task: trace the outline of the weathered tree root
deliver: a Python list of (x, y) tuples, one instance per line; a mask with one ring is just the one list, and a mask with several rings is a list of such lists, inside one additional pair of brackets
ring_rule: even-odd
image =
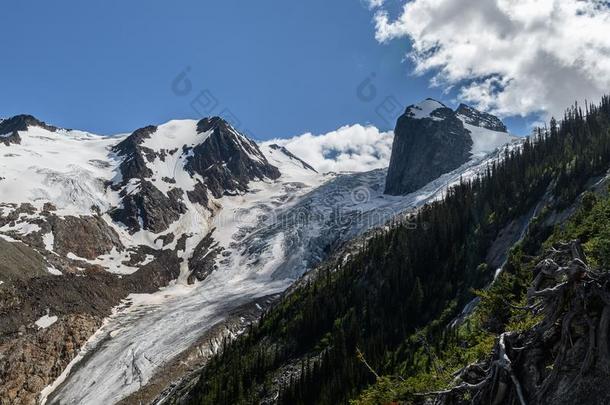
[[(483, 365), (476, 365), (486, 372), (478, 381), (468, 377), (468, 366), (457, 377), (464, 382), (448, 390), (424, 394), (428, 396), (435, 395), (435, 404), (461, 404), (465, 393), (470, 393), (470, 404), (542, 404), (562, 373), (574, 373), (569, 386), (562, 389), (569, 390), (583, 381), (583, 377), (596, 368), (610, 375), (610, 351), (608, 337), (610, 325), (610, 273), (595, 271), (589, 267), (580, 244), (576, 241), (556, 246), (548, 252), (547, 257), (535, 266), (533, 283), (527, 294), (527, 307), (508, 305), (514, 309), (529, 311), (538, 316), (542, 315), (542, 321), (531, 330), (520, 334), (508, 332), (502, 334), (496, 343), (492, 357)], [(542, 381), (534, 381), (531, 377), (525, 386), (518, 377), (528, 359), (519, 359), (519, 350), (514, 346), (521, 342), (526, 346), (534, 347), (532, 341), (543, 342), (554, 338), (554, 357), (551, 369), (536, 370), (536, 374), (542, 376)], [(587, 344), (579, 364), (574, 364), (574, 354), (567, 355), (573, 347), (575, 330), (581, 330), (577, 337)], [(536, 362), (528, 362), (531, 367)]]
[[(499, 338), (494, 350), (494, 355), (489, 367), (486, 372), (486, 376), (480, 381), (474, 384), (464, 382), (453, 388), (443, 391), (439, 391), (421, 394), (423, 396), (437, 396), (437, 403), (444, 403), (444, 397), (449, 397), (462, 394), (466, 392), (471, 392), (480, 395), (486, 387), (493, 387), (494, 394), (487, 403), (495, 405), (503, 404), (509, 388), (508, 381), (512, 382), (520, 405), (527, 405), (520, 382), (513, 369), (511, 360), (508, 354), (506, 342), (513, 335), (510, 333), (503, 333)], [(465, 368), (461, 374), (466, 374)], [(471, 365), (466, 368), (473, 367)], [(481, 367), (479, 364), (475, 366)]]

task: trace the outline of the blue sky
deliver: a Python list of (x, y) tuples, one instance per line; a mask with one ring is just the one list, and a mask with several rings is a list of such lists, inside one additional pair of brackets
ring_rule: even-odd
[[(3, 60), (0, 66), (0, 117), (26, 112), (55, 125), (106, 134), (130, 132), (136, 128), (177, 118), (199, 118), (203, 115), (224, 115), (255, 139), (294, 136), (305, 132), (324, 133), (349, 124), (372, 124), (383, 130), (393, 129), (395, 117), (403, 107), (426, 97), (433, 97), (451, 103), (451, 96), (443, 96), (442, 89), (428, 87), (429, 76), (416, 77), (411, 74), (412, 65), (403, 58), (410, 48), (407, 38), (381, 45), (376, 41), (372, 13), (360, 0), (256, 1), (115, 1), (24, 1), (4, 2), (0, 32)], [(524, 130), (523, 120), (510, 120), (511, 128), (519, 133)]]

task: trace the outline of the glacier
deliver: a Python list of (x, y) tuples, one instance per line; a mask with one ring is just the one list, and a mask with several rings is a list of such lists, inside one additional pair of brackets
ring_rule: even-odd
[(418, 207), (442, 197), (448, 187), (483, 172), (491, 161), (503, 158), (504, 147), (484, 156), (477, 156), (453, 172), (445, 174), (414, 193), (398, 197), (383, 195), (386, 168), (363, 173), (347, 173), (330, 176), (318, 184), (307, 184), (297, 176), (273, 183), (255, 183), (246, 195), (222, 198), (223, 208), (214, 223), (218, 230), (214, 235), (228, 254), (219, 260), (217, 269), (203, 282), (190, 286), (177, 282), (150, 296), (130, 296), (130, 305), (118, 310), (86, 345), (82, 358), (75, 360), (71, 372), (67, 372), (44, 392), (51, 404), (103, 404), (114, 403), (139, 390), (166, 364), (191, 346), (203, 333), (224, 320), (232, 310), (263, 297), (283, 292), (308, 270), (325, 259), (325, 247), (348, 241), (374, 227), (382, 226), (397, 215), (414, 212)]

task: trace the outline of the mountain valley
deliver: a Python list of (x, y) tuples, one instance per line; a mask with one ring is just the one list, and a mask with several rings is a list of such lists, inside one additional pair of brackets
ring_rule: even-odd
[[(577, 210), (577, 196), (589, 189), (605, 189), (606, 147), (579, 171), (567, 171), (555, 145), (571, 126), (586, 121), (602, 129), (607, 122), (607, 100), (586, 115), (572, 111), (559, 130), (556, 126), (529, 139), (511, 136), (500, 119), (462, 104), (455, 111), (430, 98), (408, 108), (398, 121), (389, 168), (363, 172), (322, 173), (284, 147), (272, 142), (254, 143), (219, 117), (173, 121), (117, 136), (102, 136), (50, 126), (29, 115), (0, 120), (0, 292), (0, 361), (1, 367), (0, 403), (94, 404), (127, 403), (341, 403), (370, 395), (404, 391), (398, 382), (371, 377), (370, 367), (391, 373), (404, 360), (403, 371), (414, 372), (413, 359), (434, 356), (428, 348), (423, 355), (415, 333), (430, 333), (426, 339), (437, 339), (444, 324), (464, 325), (478, 310), (481, 300), (472, 295), (472, 289), (484, 290), (509, 269), (513, 245), (527, 242), (540, 218), (548, 218), (546, 229), (562, 222)], [(598, 128), (591, 138), (581, 135), (574, 149), (592, 153), (592, 142), (606, 142)], [(327, 380), (329, 369), (335, 369), (335, 380)], [(321, 385), (318, 393), (302, 388)], [(546, 154), (558, 160), (538, 158)]]

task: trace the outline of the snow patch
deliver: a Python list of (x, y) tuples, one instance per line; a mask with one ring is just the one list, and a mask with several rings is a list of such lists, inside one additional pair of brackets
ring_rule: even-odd
[(0, 239), (2, 239), (8, 242), (13, 243), (19, 243), (19, 241), (14, 239), (7, 235), (1, 234), (0, 232)]
[(50, 316), (47, 309), (47, 314), (40, 318), (36, 321), (35, 322), (39, 329), (44, 329), (49, 327), (53, 324), (58, 320), (58, 316)]
[(320, 174), (303, 166), (303, 162), (293, 158), (279, 150), (271, 147), (271, 145), (274, 145), (273, 140), (259, 145), (260, 149), (270, 164), (279, 168), (280, 170), (283, 181), (299, 181), (308, 182), (315, 181), (314, 179), (322, 177)]
[(436, 117), (432, 115), (433, 112), (441, 108), (446, 108), (446, 106), (439, 102), (435, 100), (431, 99), (426, 99), (418, 104), (408, 107), (407, 112), (408, 116), (414, 119), (431, 119), (437, 121), (442, 121), (442, 118)]
[(507, 144), (518, 142), (521, 139), (508, 133), (495, 131), (475, 126), (464, 122), (464, 127), (470, 132), (473, 143), (471, 153), (475, 156), (484, 156)]
[(47, 269), (48, 273), (52, 274), (53, 275), (59, 276), (63, 275), (63, 273), (52, 266), (48, 266)]
[(53, 252), (54, 246), (54, 235), (52, 231), (49, 232), (42, 237), (44, 245), (45, 245), (45, 249), (51, 252)]

